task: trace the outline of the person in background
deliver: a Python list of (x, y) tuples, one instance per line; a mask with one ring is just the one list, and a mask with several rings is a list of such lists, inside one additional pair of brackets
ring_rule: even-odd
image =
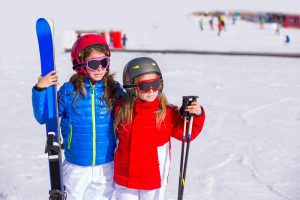
[(233, 14), (232, 19), (232, 24), (235, 25), (236, 23), (237, 18), (236, 14)]
[(222, 28), (222, 23), (219, 19), (218, 24), (218, 36), (221, 36)]
[(275, 33), (276, 35), (280, 35), (280, 25), (277, 21), (276, 26)]
[(114, 35), (112, 29), (109, 33), (109, 46), (113, 48), (114, 46)]
[(199, 26), (201, 31), (205, 30), (204, 29), (204, 20), (202, 16), (199, 21)]
[(126, 34), (123, 34), (122, 41), (123, 48), (126, 48), (127, 37)]
[(260, 28), (263, 29), (264, 29), (265, 19), (261, 16), (260, 15), (259, 20)]
[(290, 43), (290, 37), (291, 36), (287, 35), (286, 34), (284, 43), (287, 45), (291, 44)]
[(209, 23), (211, 31), (215, 30), (214, 29), (214, 19), (212, 15), (211, 18), (209, 21)]
[(221, 28), (222, 26), (222, 30), (226, 31), (226, 26), (225, 19), (224, 15), (220, 15), (219, 18), (219, 22), (221, 22), (221, 26), (222, 24)]

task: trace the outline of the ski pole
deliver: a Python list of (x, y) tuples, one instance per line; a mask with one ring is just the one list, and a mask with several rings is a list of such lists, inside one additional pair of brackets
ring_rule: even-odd
[(184, 157), (185, 143), (186, 131), (187, 118), (185, 115), (184, 122), (184, 128), (182, 136), (181, 154), (180, 165), (179, 179), (178, 192), (178, 198), (180, 197), (182, 185), (183, 184), (182, 181), (183, 181), (182, 177), (183, 173), (182, 174), (183, 170), (183, 163)]
[(184, 165), (183, 172), (182, 183), (180, 195), (180, 199), (178, 200), (182, 200), (183, 199), (183, 195), (184, 191), (185, 182), (187, 167), (189, 151), (191, 135), (192, 131), (193, 117), (194, 116), (191, 116), (190, 123), (189, 122), (189, 127), (187, 139), (187, 143), (185, 155)]
[[(180, 165), (179, 179), (178, 194), (178, 200), (182, 200), (185, 182), (186, 173), (188, 158), (190, 143), (191, 135), (192, 133), (193, 117), (189, 112), (185, 111), (185, 108), (198, 98), (197, 96), (183, 96), (183, 101), (181, 109), (181, 115), (185, 117), (184, 120), (184, 128), (182, 138), (181, 154)], [(187, 134), (186, 136), (186, 126), (187, 122), (191, 122), (189, 124), (188, 136)], [(187, 139), (187, 145), (185, 150), (185, 140)]]

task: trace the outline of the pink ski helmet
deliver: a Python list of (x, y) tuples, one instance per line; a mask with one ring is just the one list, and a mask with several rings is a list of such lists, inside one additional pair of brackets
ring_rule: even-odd
[[(79, 54), (85, 49), (88, 47), (102, 45), (106, 47), (107, 49), (107, 51), (106, 56), (110, 57), (110, 50), (108, 45), (107, 44), (106, 40), (99, 35), (95, 34), (86, 34), (88, 35), (84, 35), (77, 39), (75, 43), (73, 45), (71, 52), (71, 57), (73, 65), (73, 70), (74, 70), (78, 73), (87, 74), (85, 67), (85, 62), (84, 60), (80, 58)], [(109, 71), (109, 67), (108, 65), (107, 71)]]

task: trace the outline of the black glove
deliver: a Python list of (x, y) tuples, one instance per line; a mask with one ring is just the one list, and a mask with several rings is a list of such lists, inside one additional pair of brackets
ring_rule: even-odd
[(180, 115), (180, 116), (187, 117), (191, 116), (189, 112), (188, 112), (184, 110), (188, 107), (187, 106), (191, 105), (192, 102), (197, 101), (198, 96), (184, 96), (182, 97), (183, 99), (182, 104), (179, 111)]

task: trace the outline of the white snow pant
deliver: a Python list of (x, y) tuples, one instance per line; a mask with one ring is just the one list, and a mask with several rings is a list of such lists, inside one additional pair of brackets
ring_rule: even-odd
[(116, 200), (163, 200), (164, 198), (164, 194), (165, 186), (162, 186), (161, 188), (153, 190), (144, 190), (132, 189), (119, 185), (115, 183), (115, 192)]
[(108, 200), (112, 199), (113, 191), (114, 193), (113, 170), (113, 162), (106, 163), (98, 166), (80, 166), (72, 164), (65, 160), (63, 164), (63, 177), (64, 185), (66, 186), (67, 200)]
[(133, 189), (122, 186), (115, 183), (115, 192), (116, 200), (164, 200), (164, 195), (167, 183), (169, 171), (170, 163), (170, 150), (169, 146), (170, 146), (169, 142), (164, 145), (157, 148), (158, 152), (159, 166), (161, 177), (161, 188), (153, 190), (141, 190)]

